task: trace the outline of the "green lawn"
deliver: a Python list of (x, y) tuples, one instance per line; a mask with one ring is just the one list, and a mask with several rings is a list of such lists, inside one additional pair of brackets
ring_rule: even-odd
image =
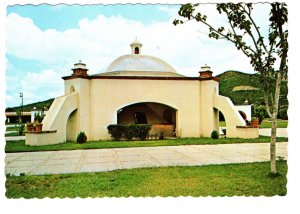
[(14, 136), (20, 136), (18, 132), (12, 132), (14, 133), (9, 133), (5, 134), (5, 137)]
[[(260, 125), (260, 128), (271, 128), (272, 126), (271, 119), (269, 118), (265, 118), (267, 119), (264, 119)], [(282, 120), (278, 119), (277, 122), (277, 128), (287, 128), (288, 124), (288, 120)], [(226, 122), (224, 121), (220, 121), (219, 124), (219, 126), (224, 127), (226, 127)]]
[[(268, 118), (269, 119), (264, 119), (260, 125), (260, 128), (271, 128), (272, 126), (271, 120)], [(277, 128), (287, 128), (288, 124), (288, 121), (286, 120), (277, 120)]]
[[(270, 137), (260, 136), (259, 138), (255, 139), (228, 138), (210, 139), (212, 138), (188, 138), (176, 139), (158, 140), (136, 141), (92, 141), (82, 144), (78, 144), (74, 142), (68, 142), (60, 144), (53, 145), (37, 146), (31, 146), (25, 145), (25, 140), (13, 141), (6, 141), (5, 152), (9, 153), (10, 152), (19, 152), (42, 151), (51, 151), (64, 150), (87, 149), (92, 149), (115, 148), (140, 147), (168, 146), (189, 145), (219, 144), (240, 143), (247, 143), (270, 142)], [(285, 142), (289, 140), (286, 138), (278, 137), (276, 142)]]
[(271, 179), (268, 175), (270, 162), (239, 164), (213, 165), (205, 166), (181, 167), (170, 167), (154, 168), (132, 169), (120, 170), (108, 172), (71, 174), (31, 176), (7, 176), (6, 185), (6, 197), (11, 198), (41, 198), (48, 197), (53, 198), (57, 197), (62, 198), (68, 197), (72, 198), (77, 197), (127, 197), (132, 196), (136, 197), (159, 196), (165, 197), (170, 196), (192, 196), (196, 197), (203, 196), (258, 196), (262, 195), (267, 196), (272, 196), (277, 195), (284, 196), (287, 192), (286, 186), (287, 182), (286, 176), (287, 170), (287, 165), (286, 161), (279, 161), (277, 167), (277, 171), (282, 175)]
[[(16, 125), (12, 127), (6, 127), (6, 131), (16, 131), (13, 133), (5, 134), (5, 137), (14, 136), (20, 136), (18, 132), (19, 130), (18, 126), (17, 128), (18, 125)], [(25, 127), (24, 128), (25, 130)]]

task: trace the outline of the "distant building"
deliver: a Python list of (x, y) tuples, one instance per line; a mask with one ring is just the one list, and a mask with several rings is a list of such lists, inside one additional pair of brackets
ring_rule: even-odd
[[(19, 116), (17, 112), (5, 112), (6, 120), (5, 122), (8, 123), (19, 123)], [(31, 112), (22, 112), (21, 118), (23, 123), (30, 122), (31, 118)]]

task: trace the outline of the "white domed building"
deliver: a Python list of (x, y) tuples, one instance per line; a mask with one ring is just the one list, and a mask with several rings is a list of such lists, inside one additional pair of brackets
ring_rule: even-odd
[(258, 129), (245, 126), (245, 122), (232, 103), (230, 99), (219, 95), (219, 79), (213, 76), (209, 66), (203, 66), (199, 72), (199, 77), (187, 77), (177, 73), (173, 67), (163, 60), (153, 56), (141, 54), (142, 44), (136, 40), (130, 45), (132, 50), (131, 54), (120, 56), (109, 65), (104, 73), (89, 75), (85, 64), (81, 62), (74, 64), (73, 73), (69, 76), (64, 77), (65, 92), (63, 96), (56, 98), (43, 121), (42, 133), (26, 132), (26, 145), (41, 145), (61, 143), (69, 140), (74, 141), (80, 131), (84, 131), (89, 140), (111, 139), (106, 127), (111, 124), (144, 124), (173, 126), (177, 137), (210, 137), (213, 130), (219, 130), (219, 110), (225, 117), (226, 121), (227, 137), (254, 138), (258, 137)]

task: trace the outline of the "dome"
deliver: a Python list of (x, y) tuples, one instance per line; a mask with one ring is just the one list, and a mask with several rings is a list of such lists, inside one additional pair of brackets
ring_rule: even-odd
[(182, 77), (183, 75), (178, 74), (174, 68), (169, 64), (163, 60), (153, 56), (145, 55), (141, 55), (141, 50), (142, 44), (136, 40), (130, 44), (132, 50), (132, 54), (125, 55), (121, 56), (113, 61), (106, 69), (104, 73), (99, 74), (97, 75), (104, 76), (170, 76), (174, 77), (174, 76), (178, 77), (178, 76)]
[(167, 72), (176, 72), (174, 68), (170, 65), (164, 61), (158, 58), (152, 56), (142, 55), (125, 55), (120, 57), (115, 60), (107, 67), (106, 72), (125, 71), (148, 71)]

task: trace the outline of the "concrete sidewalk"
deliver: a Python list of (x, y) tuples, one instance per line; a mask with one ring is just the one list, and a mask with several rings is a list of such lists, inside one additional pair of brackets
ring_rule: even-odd
[[(288, 137), (288, 135), (287, 128), (277, 128), (277, 131), (276, 136), (279, 137)], [(271, 136), (271, 129), (269, 128), (263, 128), (261, 129), (260, 127), (259, 131), (259, 135), (266, 136)]]
[(4, 138), (6, 139), (4, 140), (8, 141), (12, 141), (25, 140), (25, 136), (9, 136)]
[[(82, 172), (93, 172), (108, 171), (122, 169), (148, 167), (173, 166), (191, 166), (215, 164), (241, 163), (252, 162), (260, 162), (269, 160), (269, 143), (244, 143), (240, 144), (199, 145), (183, 146), (150, 147), (130, 148), (102, 149), (79, 150), (65, 151), (34, 152), (12, 153), (6, 154), (5, 163), (5, 173), (17, 175), (22, 173), (34, 175), (47, 174), (79, 173)], [(287, 142), (277, 143), (277, 156), (281, 156), (287, 158)]]

